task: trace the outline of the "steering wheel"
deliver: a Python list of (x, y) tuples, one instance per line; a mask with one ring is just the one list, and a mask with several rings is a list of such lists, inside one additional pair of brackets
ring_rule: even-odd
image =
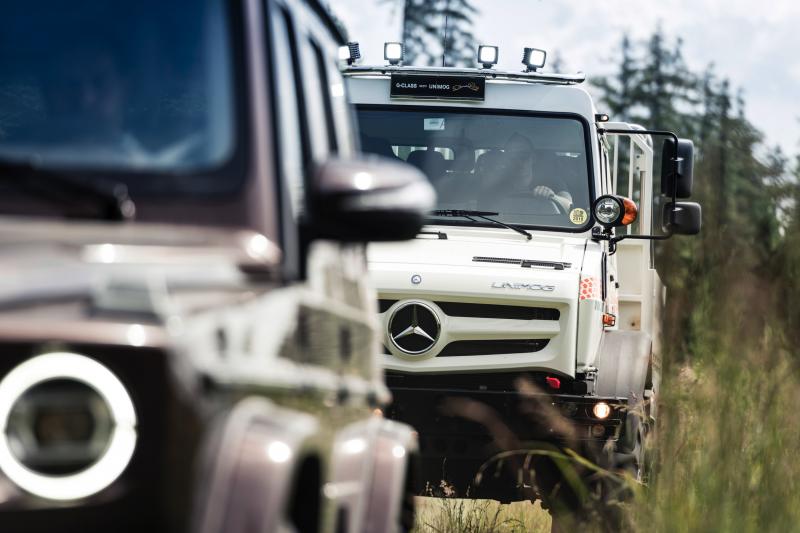
[(512, 198), (516, 199), (521, 198), (527, 198), (542, 202), (547, 202), (555, 209), (555, 213), (550, 213), (561, 215), (568, 216), (568, 212), (566, 208), (553, 197), (549, 197), (536, 194), (531, 191), (519, 191), (506, 194), (506, 198)]

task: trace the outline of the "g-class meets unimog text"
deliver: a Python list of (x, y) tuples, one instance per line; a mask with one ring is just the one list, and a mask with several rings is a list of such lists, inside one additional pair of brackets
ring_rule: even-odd
[(397, 162), (353, 158), (355, 138), (336, 56), (342, 37), (322, 7), (313, 0), (142, 0), (134, 2), (32, 0), (6, 4), (0, 22), (0, 517), (2, 533), (69, 532), (396, 532), (413, 526), (410, 470), (418, 447), (411, 427), (381, 417), (380, 408), (389, 398), (378, 359), (374, 292), (366, 283), (365, 241), (406, 239), (415, 236), (434, 201), (434, 191), (418, 170)]
[[(475, 478), (482, 464), (497, 453), (532, 448), (534, 441), (581, 452), (607, 467), (642, 477), (644, 439), (654, 415), (659, 372), (659, 314), (665, 293), (653, 263), (653, 241), (700, 231), (700, 206), (676, 200), (690, 196), (692, 179), (692, 143), (667, 132), (648, 131), (633, 124), (609, 122), (580, 86), (584, 76), (540, 73), (546, 53), (526, 48), (523, 72), (494, 71), (497, 47), (481, 46), (475, 69), (401, 66), (402, 46), (386, 43), (386, 66), (370, 67), (354, 63), (344, 69), (350, 97), (356, 108), (363, 150), (410, 163), (424, 171), (437, 192), (438, 202), (417, 238), (406, 243), (370, 245), (368, 252), (370, 275), (378, 291), (387, 381), (394, 397), (390, 416), (413, 425), (420, 433), (424, 481), (436, 488), (443, 479), (460, 493), (508, 499), (515, 484), (529, 489), (534, 480), (514, 479), (494, 487), (486, 469), (479, 484)], [(544, 499), (573, 506), (560, 470), (542, 454), (532, 456), (538, 490)], [(660, 159), (662, 173), (653, 173)]]

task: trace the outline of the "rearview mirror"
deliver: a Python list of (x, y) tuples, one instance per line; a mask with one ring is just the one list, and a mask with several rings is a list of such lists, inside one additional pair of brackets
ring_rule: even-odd
[(672, 138), (667, 138), (664, 143), (662, 149), (661, 192), (664, 196), (672, 197), (673, 187), (677, 185), (676, 194), (676, 198), (690, 198), (692, 193), (693, 177), (693, 164), (694, 160), (693, 153), (693, 142), (688, 139), (678, 139), (677, 151), (678, 163), (678, 173), (675, 177), (674, 157), (675, 143)]
[(406, 240), (415, 237), (423, 225), (425, 216), (435, 205), (435, 192), (423, 173), (410, 165), (377, 156), (364, 157), (360, 159), (344, 160), (334, 159), (327, 162), (317, 169), (310, 195), (310, 228), (313, 237), (353, 242)]
[(672, 203), (670, 202), (664, 206), (663, 217), (663, 223), (665, 231), (671, 230), (673, 234), (686, 235), (695, 235), (700, 232), (702, 221), (702, 209), (700, 204), (692, 202), (676, 202), (674, 214), (672, 212)]

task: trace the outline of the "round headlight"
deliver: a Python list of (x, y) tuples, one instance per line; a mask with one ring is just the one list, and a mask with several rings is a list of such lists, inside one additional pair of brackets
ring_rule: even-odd
[(94, 389), (80, 382), (68, 379), (56, 379), (33, 386), (20, 396), (11, 409), (6, 427), (6, 433), (11, 451), (17, 460), (29, 469), (43, 474), (60, 475), (71, 475), (87, 468), (101, 457), (110, 440), (113, 423), (108, 405)]
[(91, 496), (111, 485), (122, 473), (130, 462), (136, 443), (136, 417), (132, 400), (119, 379), (105, 366), (85, 356), (69, 353), (49, 353), (27, 360), (8, 373), (0, 383), (0, 470), (20, 488), (40, 497), (56, 500), (70, 500)]
[(604, 402), (597, 402), (593, 407), (593, 413), (596, 418), (600, 419), (604, 419), (608, 417), (611, 413), (611, 407), (608, 403)]
[(602, 196), (596, 202), (594, 208), (594, 215), (596, 220), (601, 224), (605, 226), (615, 226), (620, 221), (623, 210), (622, 202), (616, 197), (612, 196)]

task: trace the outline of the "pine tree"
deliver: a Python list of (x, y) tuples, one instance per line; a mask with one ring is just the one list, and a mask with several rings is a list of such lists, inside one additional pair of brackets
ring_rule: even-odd
[(403, 9), (403, 20), (402, 39), (405, 49), (405, 64), (416, 64), (456, 66), (474, 66), (476, 55), (475, 39), (472, 33), (472, 19), (477, 12), (471, 0), (382, 0)]
[(616, 74), (610, 77), (599, 77), (592, 79), (592, 84), (602, 91), (603, 96), (602, 100), (613, 119), (627, 121), (632, 119), (631, 111), (635, 103), (633, 99), (633, 88), (637, 82), (639, 69), (638, 60), (632, 56), (632, 45), (627, 33), (622, 39), (620, 47), (621, 51), (621, 59), (619, 65), (619, 69)]
[[(759, 304), (768, 306), (774, 297), (790, 285), (774, 267), (775, 254), (783, 253), (787, 270), (800, 273), (800, 254), (787, 249), (786, 242), (800, 242), (800, 213), (796, 208), (784, 223), (779, 216), (780, 207), (793, 195), (800, 202), (800, 188), (788, 192), (785, 184), (786, 160), (778, 150), (764, 150), (762, 134), (745, 118), (743, 94), (733, 91), (728, 80), (717, 78), (711, 65), (700, 76), (691, 72), (683, 61), (680, 39), (671, 44), (659, 28), (646, 42), (635, 42), (624, 38), (615, 75), (592, 81), (601, 93), (601, 101), (613, 115), (654, 128), (671, 130), (695, 140), (695, 183), (693, 200), (703, 204), (704, 216), (703, 230), (697, 238), (668, 240), (657, 246), (657, 266), (671, 291), (667, 312), (670, 337), (683, 340), (687, 351), (699, 340), (713, 343), (718, 331), (723, 335), (732, 312), (719, 309), (741, 309), (742, 299), (731, 287), (745, 287), (763, 296)], [(746, 324), (757, 337), (772, 317), (771, 313), (760, 313)], [(786, 239), (781, 236), (781, 225), (786, 228)], [(795, 293), (800, 296), (799, 281)]]

